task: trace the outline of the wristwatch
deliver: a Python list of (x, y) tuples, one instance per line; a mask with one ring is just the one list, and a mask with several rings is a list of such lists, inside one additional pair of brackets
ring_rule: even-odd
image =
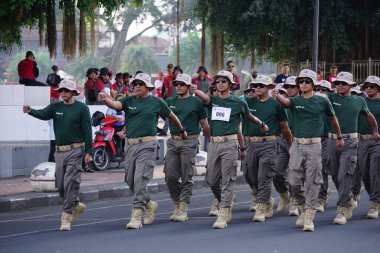
[(180, 134), (182, 134), (186, 133), (186, 129), (183, 127), (184, 128), (180, 129)]

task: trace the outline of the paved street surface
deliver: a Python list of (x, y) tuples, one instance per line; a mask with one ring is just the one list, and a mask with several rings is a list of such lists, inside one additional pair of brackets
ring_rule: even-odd
[(195, 191), (189, 214), (190, 218), (188, 222), (177, 223), (167, 220), (171, 213), (171, 202), (166, 192), (152, 196), (160, 205), (155, 223), (138, 230), (126, 230), (125, 226), (129, 220), (131, 204), (131, 197), (87, 203), (87, 210), (70, 232), (59, 232), (60, 218), (59, 206), (25, 210), (0, 214), (0, 252), (39, 252), (154, 252), (176, 252), (180, 253), (193, 252), (287, 252), (291, 253), (304, 252), (316, 252), (320, 253), (339, 252), (379, 252), (380, 244), (380, 219), (370, 220), (365, 217), (368, 205), (368, 196), (364, 192), (358, 209), (354, 213), (354, 217), (347, 225), (341, 226), (332, 224), (335, 213), (335, 206), (337, 198), (336, 191), (331, 192), (328, 209), (323, 213), (318, 213), (315, 223), (317, 230), (313, 233), (306, 233), (294, 226), (296, 218), (275, 212), (274, 217), (262, 223), (252, 222), (253, 213), (248, 212), (250, 196), (247, 185), (237, 186), (237, 203), (234, 209), (232, 222), (226, 229), (220, 230), (211, 229), (215, 218), (207, 216), (212, 197), (209, 189), (200, 189)]

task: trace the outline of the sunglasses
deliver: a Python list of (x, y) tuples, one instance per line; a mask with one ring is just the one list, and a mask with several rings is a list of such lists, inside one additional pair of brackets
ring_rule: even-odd
[(281, 86), (285, 89), (292, 89), (296, 87), (297, 86), (286, 85)]
[(345, 86), (350, 85), (348, 83), (344, 82), (334, 82), (334, 85), (337, 86)]
[(319, 92), (329, 92), (330, 90), (326, 88), (316, 88), (315, 90)]
[(138, 86), (142, 86), (141, 87), (145, 85), (145, 83), (140, 81), (137, 81), (132, 84), (134, 87)]
[(308, 78), (304, 79), (299, 79), (297, 80), (297, 84), (301, 84), (305, 83), (308, 84), (312, 84), (312, 80)]
[(279, 90), (279, 92), (281, 95), (288, 94), (284, 91), (282, 90)]
[(234, 68), (236, 66), (232, 65), (230, 65), (228, 66), (229, 70), (230, 68)]
[(214, 83), (223, 83), (223, 84), (227, 83), (227, 79), (218, 79), (214, 81), (216, 82)]
[(71, 90), (64, 88), (60, 89), (57, 91), (60, 93), (64, 92), (67, 93), (71, 92)]
[(249, 93), (255, 93), (255, 90), (254, 89), (250, 89), (245, 92)]
[(182, 87), (187, 86), (187, 84), (183, 82), (173, 82), (173, 86), (177, 87), (178, 86)]
[(266, 85), (260, 83), (258, 84), (253, 84), (251, 87), (255, 89), (258, 88), (264, 88)]
[(174, 66), (169, 66), (171, 65), (167, 66), (168, 69), (172, 69), (173, 67)]
[(374, 89), (378, 86), (374, 84), (365, 84), (363, 87), (363, 89), (369, 89), (367, 88)]

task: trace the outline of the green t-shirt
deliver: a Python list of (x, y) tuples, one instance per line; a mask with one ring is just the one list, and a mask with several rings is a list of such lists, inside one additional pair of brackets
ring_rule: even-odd
[(92, 153), (92, 138), (91, 119), (89, 109), (86, 105), (80, 102), (76, 101), (72, 104), (64, 104), (64, 102), (53, 103), (49, 105), (43, 109), (39, 110), (32, 109), (31, 115), (37, 118), (42, 120), (46, 120), (53, 119), (53, 124), (55, 136), (55, 141), (57, 146), (68, 145), (75, 143), (85, 142), (85, 153)]
[[(342, 134), (358, 132), (358, 118), (359, 114), (367, 115), (369, 111), (367, 105), (365, 101), (362, 97), (353, 95), (345, 96), (333, 93), (328, 96), (331, 102), (336, 114), (340, 127)], [(335, 129), (331, 129), (331, 133), (335, 133)]]
[(126, 138), (133, 138), (149, 136), (157, 136), (157, 126), (159, 114), (163, 116), (168, 117), (171, 111), (167, 105), (163, 100), (150, 95), (145, 98), (138, 98), (135, 96), (126, 97), (121, 100), (122, 108), (125, 112), (126, 128)]
[(294, 132), (293, 114), (292, 110), (288, 109), (290, 108), (285, 108), (285, 111), (287, 115), (288, 120), (288, 124), (289, 128), (292, 133)]
[[(366, 102), (369, 110), (373, 115), (378, 123), (378, 133), (380, 133), (380, 98), (378, 99), (372, 99), (374, 100), (369, 99), (365, 99)], [(359, 133), (362, 134), (372, 134), (372, 130), (368, 123), (366, 119), (366, 115), (362, 114), (360, 114), (359, 117)]]
[(224, 99), (217, 96), (210, 96), (210, 102), (207, 106), (210, 110), (210, 122), (209, 120), (211, 136), (224, 136), (228, 135), (237, 134), (241, 120), (241, 117), (245, 117), (250, 114), (247, 103), (236, 96), (231, 95)]
[(310, 98), (306, 99), (302, 96), (298, 96), (294, 98), (289, 98), (290, 102), (289, 108), (293, 113), (294, 132), (293, 133), (295, 138), (307, 138), (322, 137), (324, 133), (324, 127), (323, 114), (325, 114), (329, 117), (336, 115), (334, 111), (330, 102), (325, 98), (315, 95)]
[[(260, 101), (258, 97), (254, 97), (252, 98), (246, 98), (246, 99), (250, 112), (255, 116), (266, 123), (269, 128), (267, 135), (275, 135), (280, 136), (279, 122), (283, 122), (287, 121), (287, 118), (285, 110), (278, 101), (271, 97), (265, 101)], [(242, 131), (244, 136), (265, 136), (264, 132), (261, 131), (261, 127), (248, 121), (245, 117), (242, 120)]]
[[(177, 96), (170, 98), (166, 99), (165, 101), (169, 107), (173, 112), (179, 119), (183, 126), (185, 127), (187, 134), (199, 134), (201, 129), (200, 128), (199, 120), (207, 118), (206, 110), (202, 102), (199, 98), (192, 96), (182, 99)], [(180, 133), (178, 129), (170, 121), (170, 132), (175, 135), (179, 135)]]

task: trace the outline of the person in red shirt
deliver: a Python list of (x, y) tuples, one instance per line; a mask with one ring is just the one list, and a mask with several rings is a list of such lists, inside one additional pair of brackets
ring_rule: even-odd
[(233, 75), (233, 80), (234, 80), (236, 84), (235, 83), (232, 88), (233, 92), (235, 90), (239, 90), (240, 88), (240, 80), (238, 75), (234, 73), (233, 74), (233, 70), (235, 66), (234, 62), (232, 60), (228, 60), (230, 61), (227, 61), (226, 66), (227, 64), (227, 71), (231, 72)]
[(85, 94), (86, 100), (86, 104), (89, 105), (95, 105), (97, 101), (97, 96), (98, 92), (96, 92), (95, 88), (96, 82), (98, 78), (98, 69), (96, 68), (91, 68), (87, 70), (87, 74), (86, 75), (88, 79), (84, 85)]
[(317, 80), (318, 82), (324, 80), (324, 70), (323, 69), (319, 69), (317, 73)]
[(330, 70), (330, 76), (328, 77), (328, 81), (331, 83), (333, 83), (337, 77), (338, 70), (336, 65), (332, 65), (331, 69)]
[(32, 51), (28, 51), (27, 50), (25, 59), (19, 62), (18, 66), (19, 82), (20, 84), (24, 84), (26, 86), (45, 86), (47, 85), (43, 83), (35, 80), (39, 75), (39, 71), (37, 63), (36, 63), (34, 55)]
[(173, 74), (164, 79), (164, 81), (163, 85), (165, 90), (165, 94), (163, 94), (163, 98), (165, 99), (169, 97), (173, 97), (177, 96), (176, 89), (173, 89), (173, 84), (172, 84), (178, 74), (182, 74), (183, 72), (180, 66), (175, 66), (173, 70)]
[(117, 73), (115, 77), (115, 83), (111, 85), (111, 96), (114, 98), (116, 98), (117, 95), (122, 95), (124, 98), (128, 93), (128, 87), (123, 82), (123, 73)]
[(51, 69), (52, 69), (53, 73), (49, 74), (47, 78), (46, 82), (50, 87), (50, 97), (51, 103), (58, 102), (60, 97), (60, 93), (54, 90), (59, 86), (59, 84), (62, 79), (57, 73), (58, 73), (58, 67), (57, 65), (53, 65)]
[(167, 66), (167, 74), (165, 78), (164, 79), (162, 89), (162, 96), (164, 99), (168, 97), (168, 92), (169, 82), (170, 84), (174, 76), (173, 69), (173, 64), (171, 63), (170, 62)]
[(109, 69), (105, 67), (104, 67), (102, 68), (101, 68), (99, 72), (100, 72), (99, 77), (96, 82), (96, 88), (98, 93), (104, 91), (102, 92), (106, 92), (110, 97), (111, 95), (111, 86), (109, 73)]

